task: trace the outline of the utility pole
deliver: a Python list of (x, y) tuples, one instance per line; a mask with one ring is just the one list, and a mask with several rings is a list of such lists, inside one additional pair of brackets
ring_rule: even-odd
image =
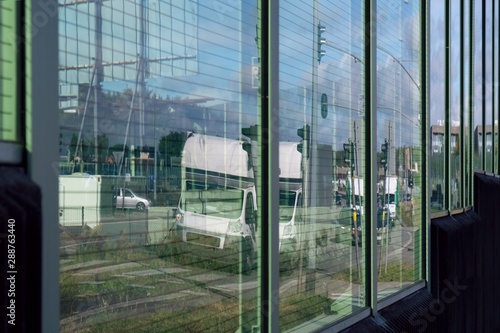
[[(66, 64), (63, 58), (63, 66), (58, 67), (60, 72), (76, 71), (77, 82), (66, 79), (66, 84), (80, 84), (79, 76), (83, 71), (92, 70), (88, 93), (86, 99), (76, 148), (74, 154), (75, 158), (81, 146), (81, 139), (90, 98), (90, 94), (93, 90), (94, 98), (93, 113), (93, 128), (94, 144), (95, 172), (98, 173), (98, 164), (99, 152), (98, 148), (99, 120), (99, 104), (102, 96), (101, 85), (104, 81), (104, 68), (116, 66), (137, 65), (135, 82), (136, 86), (130, 107), (131, 112), (135, 103), (139, 104), (138, 121), (134, 121), (135, 127), (131, 129), (133, 137), (138, 138), (133, 144), (142, 148), (145, 131), (144, 127), (145, 111), (146, 78), (149, 72), (149, 63), (160, 63), (166, 61), (171, 62), (197, 58), (194, 54), (177, 55), (149, 58), (148, 49), (148, 14), (150, 9), (146, 0), (135, 0), (134, 4), (138, 2), (141, 8), (138, 16), (139, 34), (138, 42), (139, 50), (136, 59), (122, 59), (118, 61), (108, 61), (103, 64), (102, 28), (103, 22), (102, 11), (104, 0), (77, 0), (58, 4), (61, 11), (68, 7), (76, 7), (75, 12), (81, 7), (92, 8), (94, 5), (94, 13), (84, 9), (82, 11), (94, 20), (94, 40), (84, 41), (86, 43), (94, 44), (95, 55), (89, 54), (86, 63)], [(133, 119), (130, 114), (128, 119), (124, 142), (124, 154), (129, 134), (130, 123)], [(73, 42), (80, 43), (79, 36), (67, 34), (60, 37), (69, 39)], [(112, 20), (106, 22), (113, 25), (117, 22)], [(124, 76), (118, 80), (127, 80)], [(136, 94), (139, 100), (135, 101)], [(114, 76), (111, 80), (118, 79)], [(87, 29), (92, 30), (89, 25)]]
[(98, 137), (99, 130), (98, 121), (98, 105), (100, 100), (101, 94), (101, 84), (104, 80), (104, 76), (102, 62), (102, 0), (96, 0), (95, 3), (95, 74), (96, 72), (95, 82), (93, 86), (94, 92), (94, 144), (94, 167), (95, 169), (94, 174), (98, 174), (99, 155), (99, 151), (98, 146), (99, 146)]
[(327, 53), (320, 47), (327, 42), (321, 35), (326, 29), (320, 22), (318, 18), (318, 0), (313, 0), (313, 36), (312, 77), (311, 114), (310, 153), (307, 174), (303, 175), (310, 180), (309, 185), (309, 190), (305, 192), (306, 216), (306, 220), (308, 240), (308, 264), (306, 276), (306, 293), (314, 293), (315, 289), (316, 259), (316, 213), (318, 204), (317, 200), (318, 182), (318, 151), (317, 147), (318, 119), (318, 68), (321, 58)]

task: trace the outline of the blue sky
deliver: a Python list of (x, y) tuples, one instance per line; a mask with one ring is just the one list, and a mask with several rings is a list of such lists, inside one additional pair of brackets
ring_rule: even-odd
[[(228, 122), (235, 137), (240, 128), (257, 123), (257, 90), (251, 87), (252, 59), (258, 55), (255, 40), (256, 12), (253, 1), (222, 0), (205, 2), (193, 0), (187, 1), (186, 26), (181, 19), (183, 8), (170, 9), (170, 1), (150, 0), (145, 2), (151, 7), (148, 43), (152, 46), (147, 55), (152, 58), (191, 52), (196, 53), (196, 60), (176, 62), (176, 70), (166, 76), (164, 67), (152, 65), (153, 75), (147, 81), (149, 89), (163, 96), (187, 98), (212, 98), (203, 107), (229, 106)], [(327, 40), (326, 55), (318, 66), (318, 92), (329, 96), (329, 118), (318, 120), (320, 126), (318, 139), (322, 142), (339, 146), (352, 135), (351, 127), (354, 120), (361, 121), (364, 107), (357, 102), (363, 99), (362, 78), (362, 60), (363, 32), (361, 2), (321, 0), (318, 5), (318, 19), (326, 28), (324, 36)], [(378, 63), (379, 85), (378, 89), (380, 134), (379, 141), (389, 134), (384, 132), (389, 120), (404, 123), (399, 132), (409, 132), (418, 121), (416, 110), (418, 91), (413, 81), (418, 82), (418, 8), (415, 1), (394, 0), (379, 2), (379, 40)], [(297, 141), (296, 131), (305, 121), (310, 123), (310, 104), (313, 61), (313, 9), (310, 1), (281, 1), (280, 32), (280, 87), (282, 91), (281, 130), (283, 140)], [(103, 11), (108, 20), (115, 19), (123, 23), (107, 25), (118, 38), (105, 37), (103, 55), (115, 61), (121, 58), (134, 58), (138, 36), (134, 32), (138, 20), (132, 15), (138, 11), (131, 0), (106, 2), (104, 6), (112, 6)], [(129, 65), (124, 71), (115, 70), (113, 81), (103, 84), (106, 89), (120, 90), (134, 87), (135, 65)], [(77, 22), (67, 15), (65, 28), (69, 35), (75, 27), (71, 23), (78, 22), (84, 27), (94, 24), (80, 15)], [(92, 56), (93, 48), (84, 46), (78, 61), (85, 63), (92, 62), (83, 58)], [(79, 79), (84, 82), (90, 81), (89, 69)], [(80, 34), (81, 40), (92, 40), (92, 33)], [(130, 42), (119, 42), (123, 37)], [(401, 23), (394, 18), (403, 17)], [(156, 14), (159, 7), (163, 14)], [(88, 10), (93, 13), (92, 3)], [(394, 116), (400, 111), (401, 117)]]

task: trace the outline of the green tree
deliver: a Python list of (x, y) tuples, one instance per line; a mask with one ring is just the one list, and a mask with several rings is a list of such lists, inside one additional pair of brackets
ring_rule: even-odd
[(70, 150), (71, 160), (74, 157), (77, 144), (78, 140), (78, 135), (74, 133), (71, 138), (70, 144), (69, 148)]
[(166, 157), (173, 157), (171, 156), (177, 157), (181, 156), (183, 147), (187, 137), (187, 135), (185, 132), (175, 131), (171, 131), (168, 135), (161, 137), (158, 147), (160, 154)]
[[(100, 162), (101, 163), (105, 161), (108, 151), (109, 141), (106, 134), (102, 134), (97, 136), (97, 152), (98, 162)], [(87, 155), (92, 156), (95, 154), (95, 141), (93, 136), (92, 138), (88, 139), (87, 145), (88, 149)], [(89, 162), (92, 162), (93, 158), (92, 160), (89, 156)]]

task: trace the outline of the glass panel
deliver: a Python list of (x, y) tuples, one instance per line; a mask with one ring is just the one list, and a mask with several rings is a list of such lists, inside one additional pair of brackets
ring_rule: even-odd
[(486, 140), (484, 137), (485, 130), (483, 130), (486, 123), (483, 117), (483, 98), (485, 93), (483, 90), (483, 79), (484, 75), (482, 67), (483, 61), (482, 23), (483, 19), (482, 8), (482, 1), (476, 1), (474, 3), (474, 41), (474, 54), (472, 55), (475, 60), (473, 68), (474, 100), (473, 112), (474, 116), (474, 155), (473, 164), (474, 170), (483, 170), (484, 166), (484, 159)]
[(418, 1), (406, 2), (396, 0), (379, 2), (377, 10), (385, 15), (379, 15), (377, 29), (378, 34), (377, 67), (378, 82), (377, 91), (377, 150), (379, 157), (377, 221), (373, 223), (377, 229), (378, 261), (376, 265), (378, 273), (378, 299), (383, 298), (417, 281), (421, 257), (419, 251), (408, 251), (419, 245), (414, 243), (421, 228), (422, 184), (421, 176), (422, 166), (422, 157), (420, 151), (422, 144), (420, 140), (421, 131), (420, 116), (421, 108), (420, 91), (421, 87), (420, 70), (421, 63), (420, 40), (420, 10)]
[(484, 115), (485, 123), (485, 137), (486, 141), (485, 152), (485, 165), (484, 169), (489, 172), (493, 172), (493, 142), (494, 136), (493, 109), (493, 89), (494, 87), (492, 67), (493, 63), (493, 53), (492, 34), (493, 28), (492, 13), (492, 1), (484, 1), (485, 9), (485, 27), (484, 31), (485, 35), (485, 43), (484, 47), (486, 52), (484, 60), (485, 64), (484, 78), (485, 82), (484, 103), (485, 111)]
[(499, 65), (500, 67), (499, 58), (499, 4), (494, 1), (492, 5), (493, 25), (493, 38), (492, 42), (493, 62), (492, 84), (493, 106), (492, 110), (493, 124), (493, 145), (494, 149), (493, 166), (493, 173), (500, 174), (499, 165), (499, 157), (498, 153), (499, 149), (498, 126), (499, 110), (499, 97), (500, 99), (499, 90)]
[(466, 206), (472, 204), (471, 188), (473, 174), (471, 170), (472, 147), (471, 146), (472, 138), (471, 133), (471, 124), (470, 120), (472, 115), (470, 106), (471, 98), (471, 89), (473, 86), (471, 83), (471, 68), (472, 64), (471, 57), (471, 33), (472, 33), (470, 16), (471, 14), (470, 1), (464, 1), (463, 14), (462, 12), (463, 21), (462, 26), (464, 27), (463, 42), (463, 59), (462, 63), (463, 73), (462, 77), (463, 89), (463, 116), (464, 154), (463, 158), (464, 192), (464, 202)]
[[(18, 19), (18, 3), (15, 1), (1, 1), (0, 4), (0, 94), (0, 145), (2, 141), (19, 141), (20, 137), (18, 119), (18, 113), (19, 109), (18, 100), (18, 66), (18, 50), (20, 40), (18, 40), (19, 34), (16, 23)], [(6, 157), (0, 157), (1, 160)]]
[(87, 329), (103, 332), (202, 332), (223, 332), (250, 331), (257, 322), (257, 255), (259, 250), (257, 211), (259, 189), (255, 187), (254, 148), (249, 138), (242, 135), (242, 129), (257, 124), (258, 71), (256, 34), (257, 16), (257, 1), (237, 1), (159, 0), (67, 1), (59, 0), (59, 72), (61, 152), (59, 187), (61, 238), (61, 333)]
[(464, 1), (462, 17), (463, 21), (462, 26), (464, 27), (463, 42), (464, 47), (463, 52), (462, 68), (463, 70), (462, 76), (463, 94), (463, 107), (462, 111), (464, 144), (464, 155), (462, 161), (463, 165), (464, 185), (464, 202), (466, 206), (472, 204), (472, 199), (470, 194), (472, 183), (472, 173), (470, 168), (472, 155), (471, 138), (471, 129), (470, 122), (472, 109), (470, 108), (471, 98), (471, 87), (473, 86), (471, 83), (471, 59), (470, 46), (471, 48), (470, 27), (471, 22), (470, 20), (471, 10), (469, 1)]
[(461, 54), (460, 50), (461, 46), (460, 33), (461, 20), (460, 11), (460, 2), (454, 1), (450, 2), (450, 30), (451, 34), (450, 57), (450, 78), (451, 82), (450, 87), (450, 118), (451, 122), (450, 127), (450, 176), (451, 180), (450, 184), (451, 208), (454, 209), (461, 207), (461, 188), (462, 180), (461, 167), (462, 169), (461, 160), (460, 147), (461, 133), (460, 129), (462, 112), (461, 85), (462, 80), (461, 65)]
[(362, 82), (363, 66), (363, 28), (362, 1), (315, 2), (310, 4), (289, 0), (280, 3), (280, 131), (280, 271), (281, 275), (280, 308), (280, 326), (282, 330), (307, 331), (308, 324), (319, 316), (328, 315), (328, 320), (333, 321), (350, 314), (365, 305), (364, 283), (365, 279), (363, 242), (364, 228), (363, 202), (364, 134), (364, 91)]
[(445, 209), (444, 202), (446, 188), (445, 187), (445, 151), (444, 147), (445, 121), (445, 73), (444, 69), (445, 59), (445, 7), (443, 1), (431, 1), (429, 10), (430, 20), (430, 48), (429, 63), (430, 61), (429, 81), (430, 85), (429, 90), (430, 122), (431, 126), (430, 131), (431, 138), (430, 147), (430, 182), (429, 180), (431, 199), (431, 212)]

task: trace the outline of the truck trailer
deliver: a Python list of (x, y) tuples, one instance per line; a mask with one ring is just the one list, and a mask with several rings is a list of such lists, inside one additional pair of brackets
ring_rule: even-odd
[(59, 222), (62, 227), (82, 227), (86, 226), (92, 228), (96, 226), (100, 223), (101, 197), (101, 188), (102, 180), (100, 175), (91, 175), (84, 173), (75, 173), (71, 175), (59, 175)]

